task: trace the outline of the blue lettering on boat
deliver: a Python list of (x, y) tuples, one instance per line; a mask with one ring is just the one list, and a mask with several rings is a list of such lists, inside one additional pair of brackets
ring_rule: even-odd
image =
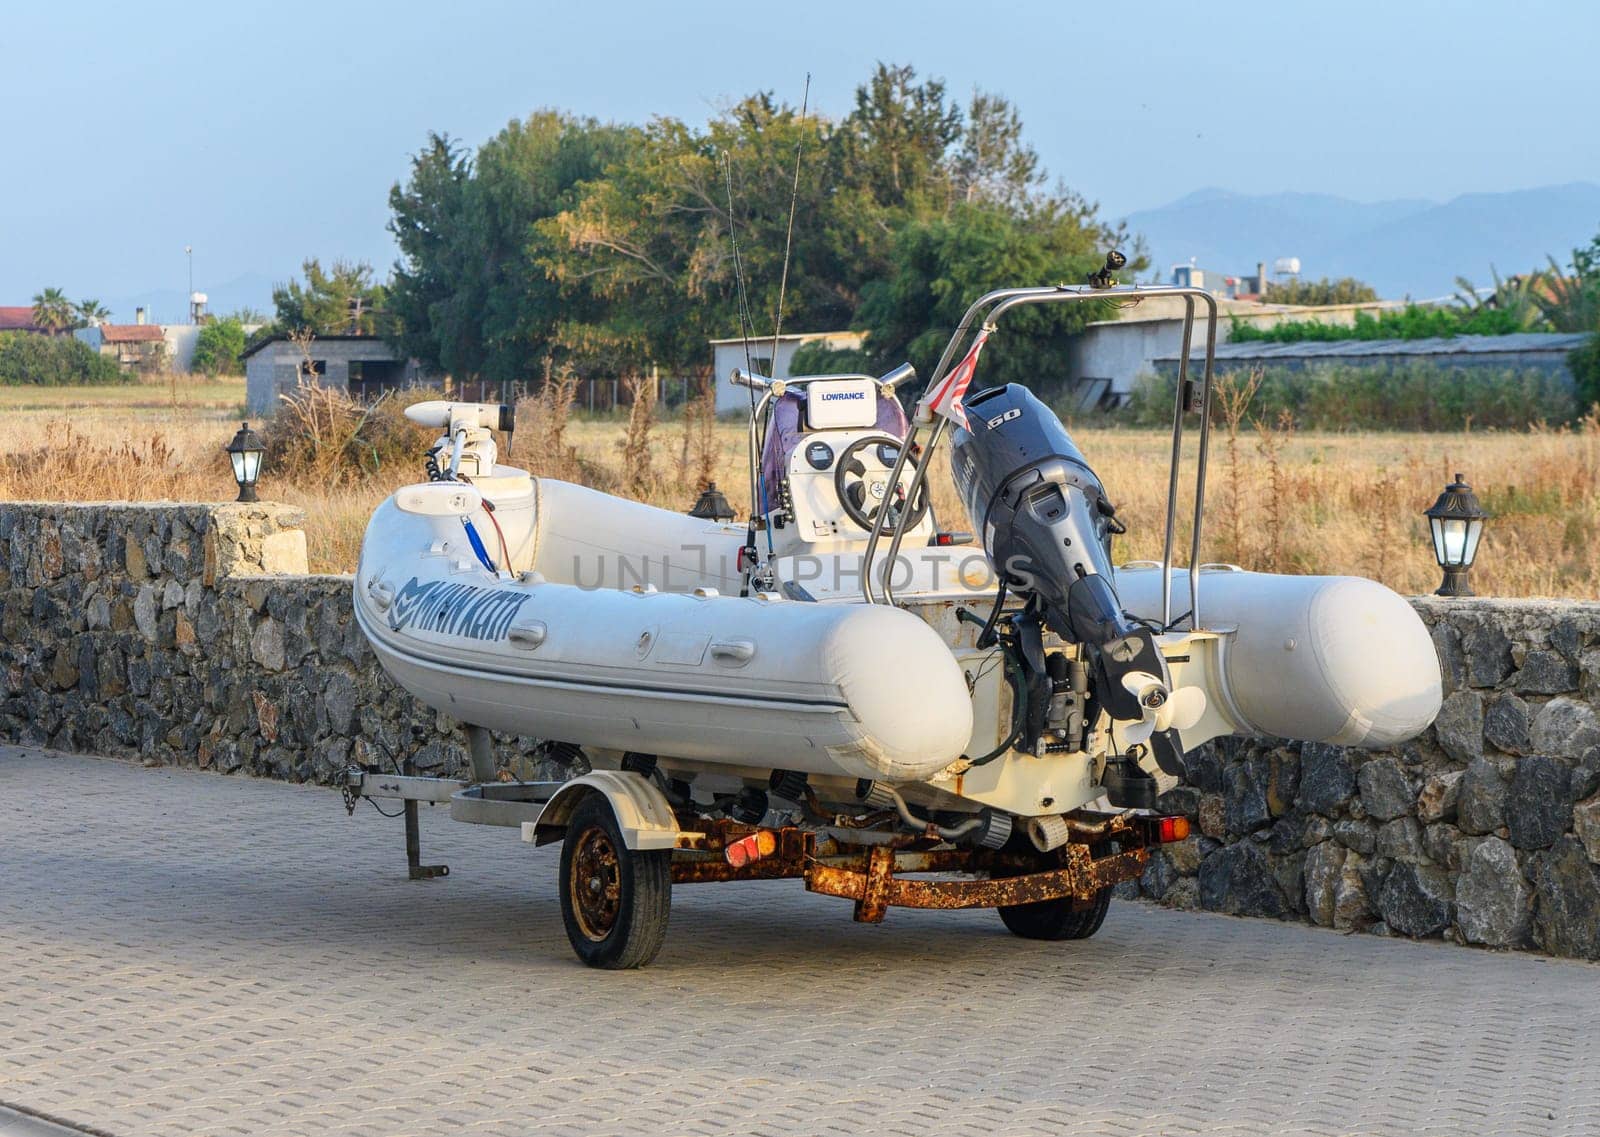
[(527, 594), (435, 580), (423, 583), (414, 576), (397, 594), (388, 614), (390, 628), (396, 632), (408, 627), (416, 631), (428, 631), (482, 640), (496, 640), (504, 638), (521, 607), (530, 598)]

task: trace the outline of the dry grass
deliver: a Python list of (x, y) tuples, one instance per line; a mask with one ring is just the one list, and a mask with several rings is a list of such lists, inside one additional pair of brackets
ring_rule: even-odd
[[(1414, 434), (1333, 434), (1292, 431), (1276, 421), (1263, 431), (1241, 413), (1231, 446), (1227, 424), (1220, 421), (1213, 440), (1204, 559), (1291, 572), (1351, 573), (1372, 576), (1407, 594), (1429, 592), (1438, 584), (1422, 514), (1456, 470), (1464, 472), (1494, 516), (1472, 579), (1481, 595), (1600, 597), (1600, 419), (1591, 418), (1577, 428)], [(0, 498), (231, 500), (235, 490), (220, 451), (237, 425), (230, 406), (141, 407), (131, 414), (118, 389), (95, 388), (48, 407), (9, 408), (0, 418)], [(262, 476), (262, 496), (305, 507), (312, 567), (320, 572), (352, 569), (368, 514), (395, 486), (421, 478), (420, 446), (411, 460), (384, 463), (358, 480), (291, 479), (269, 465)], [(1165, 432), (1094, 427), (1074, 431), (1131, 531), (1117, 546), (1117, 560), (1160, 557), (1168, 439)], [(741, 514), (748, 508), (743, 425), (692, 421), (646, 435), (655, 483), (646, 500), (671, 509), (687, 509), (706, 475), (715, 479)], [(555, 423), (557, 397), (523, 403), (514, 462), (612, 490), (622, 484), (626, 422), (578, 418), (569, 408)], [(935, 508), (946, 527), (967, 528), (942, 459), (932, 476)], [(1187, 549), (1187, 518), (1179, 524), (1179, 548)]]
[(124, 384), (88, 387), (0, 386), (0, 412), (8, 416), (18, 412), (86, 412), (92, 416), (149, 418), (158, 420), (175, 412), (215, 412), (224, 419), (240, 414), (245, 401), (245, 385), (242, 377), (210, 377), (168, 373), (136, 377)]

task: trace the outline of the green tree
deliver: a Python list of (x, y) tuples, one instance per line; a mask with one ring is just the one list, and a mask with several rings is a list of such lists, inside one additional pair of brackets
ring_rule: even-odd
[(1573, 249), (1570, 271), (1563, 271), (1553, 257), (1549, 258), (1551, 268), (1541, 275), (1540, 282), (1533, 290), (1533, 300), (1554, 332), (1600, 332), (1600, 235), (1587, 246)]
[(946, 160), (947, 151), (963, 135), (961, 110), (949, 101), (943, 81), (933, 77), (919, 82), (913, 67), (879, 62), (869, 80), (856, 90), (855, 107), (840, 126), (838, 146), (851, 180), (866, 189), (877, 206), (894, 208), (914, 203), (919, 196), (940, 199), (948, 195), (950, 170)]
[[(522, 378), (543, 372), (546, 362), (596, 375), (637, 373), (653, 362), (679, 371), (704, 367), (707, 338), (787, 330), (872, 327), (875, 352), (905, 345), (936, 319), (938, 304), (961, 307), (990, 284), (1079, 280), (1122, 235), (1097, 223), (1093, 208), (1065, 190), (1046, 192), (1038, 158), (1023, 139), (1020, 115), (1001, 97), (976, 91), (963, 114), (937, 78), (920, 79), (911, 67), (878, 64), (846, 118), (836, 124), (758, 91), (698, 126), (662, 117), (643, 127), (609, 125), (545, 110), (513, 123), (471, 155), (445, 135), (433, 135), (414, 158), (406, 181), (391, 190), (392, 230), (401, 251), (389, 300), (400, 346), (429, 365), (466, 377)], [(969, 239), (993, 256), (981, 270), (930, 262), (942, 292), (929, 292), (910, 232), (935, 245), (934, 261)], [(797, 194), (788, 281), (778, 313), (792, 194)], [(1050, 330), (1067, 325), (1033, 314)]]
[(1373, 302), (1379, 298), (1376, 290), (1366, 283), (1349, 277), (1336, 280), (1324, 278), (1314, 281), (1307, 281), (1296, 278), (1285, 283), (1265, 282), (1261, 300), (1267, 303), (1304, 306), (1316, 306)]
[(446, 134), (430, 133), (427, 146), (411, 158), (411, 173), (405, 185), (395, 184), (388, 195), (392, 214), (388, 227), (402, 254), (394, 269), (389, 304), (397, 324), (395, 340), (399, 348), (432, 370), (468, 375), (481, 369), (482, 356), (478, 317), (482, 307), (483, 265), (473, 257), (467, 220), (466, 198), (472, 181), (472, 162)]
[[(894, 269), (887, 279), (870, 285), (858, 315), (858, 326), (867, 329), (867, 364), (878, 373), (908, 359), (927, 378), (970, 303), (990, 289), (1007, 285), (1080, 282), (1103, 261), (1105, 232), (1092, 221), (1092, 209), (1081, 202), (1048, 202), (1020, 217), (993, 206), (959, 205), (946, 217), (912, 223), (898, 233), (893, 252)], [(1062, 374), (1065, 339), (1091, 320), (1109, 318), (1108, 303), (1076, 303), (1022, 308), (1007, 317), (985, 350), (979, 369), (980, 388), (1011, 381), (1029, 384)]]
[[(600, 366), (629, 367), (652, 361), (678, 369), (704, 366), (708, 337), (739, 335), (742, 320), (732, 237), (737, 235), (752, 331), (757, 338), (774, 330), (798, 150), (802, 163), (793, 250), (781, 322), (791, 330), (801, 325), (838, 327), (847, 322), (858, 298), (860, 269), (850, 264), (851, 230), (840, 225), (829, 185), (815, 172), (828, 143), (828, 124), (763, 94), (748, 97), (698, 131), (675, 119), (655, 120), (602, 179), (587, 183), (575, 206), (541, 226), (558, 241), (544, 264), (569, 297), (586, 298), (590, 319), (565, 325), (562, 336), (578, 357)], [(734, 233), (730, 234), (729, 183), (731, 179)]]
[(1600, 333), (1595, 333), (1568, 355), (1568, 366), (1573, 376), (1580, 409), (1600, 407)]
[(33, 296), (32, 320), (35, 325), (53, 334), (60, 334), (76, 326), (77, 309), (60, 288), (48, 287)]
[(367, 264), (336, 261), (325, 271), (317, 257), (302, 262), (305, 283), (295, 280), (275, 286), (272, 294), (276, 312), (276, 323), (281, 331), (310, 330), (316, 334), (378, 334), (382, 327), (385, 289), (373, 283), (371, 267)]
[(609, 126), (552, 111), (542, 111), (511, 123), (470, 157), (446, 135), (430, 134), (428, 145), (414, 157), (408, 181), (391, 188), (391, 228), (402, 253), (394, 272), (391, 306), (400, 326), (396, 342), (430, 367), (456, 374), (497, 379), (524, 379), (542, 371), (542, 361), (561, 352), (563, 324), (586, 322), (587, 291), (581, 278), (564, 287), (549, 266), (563, 240), (541, 225), (575, 203), (581, 184), (600, 178), (638, 133), (632, 128)]
[(1041, 189), (1046, 178), (1036, 152), (1023, 141), (1020, 115), (1014, 106), (1002, 96), (975, 91), (966, 111), (966, 122), (951, 162), (954, 191), (959, 200), (968, 203), (989, 203), (1013, 210), (1024, 210)]
[(246, 334), (240, 321), (232, 316), (214, 319), (202, 326), (198, 334), (190, 370), (212, 376), (241, 374), (243, 369), (240, 358), (246, 344)]
[(95, 299), (87, 299), (76, 303), (75, 310), (79, 326), (97, 326), (110, 320), (111, 313), (108, 308)]
[(118, 383), (128, 380), (114, 360), (100, 355), (81, 340), (68, 336), (44, 336), (28, 333), (0, 333), (0, 385), (28, 385), (57, 386)]

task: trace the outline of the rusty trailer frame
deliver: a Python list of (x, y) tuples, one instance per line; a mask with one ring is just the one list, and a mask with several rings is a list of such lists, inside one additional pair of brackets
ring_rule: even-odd
[[(698, 822), (702, 829), (684, 834), (670, 864), (672, 884), (726, 883), (749, 880), (801, 879), (807, 891), (854, 900), (856, 922), (881, 923), (890, 907), (935, 909), (1000, 908), (1068, 898), (1087, 906), (1101, 890), (1143, 875), (1152, 842), (1141, 826), (1144, 818), (1119, 815), (1097, 821), (1073, 819), (1078, 834), (1115, 847), (1100, 856), (1088, 841), (1069, 842), (1049, 855), (1056, 864), (1041, 869), (1041, 856), (983, 849), (931, 848), (927, 839), (907, 838), (863, 848), (840, 845), (835, 839), (795, 827), (763, 831), (774, 835), (774, 852), (743, 865), (734, 865), (725, 854), (729, 845), (763, 830), (734, 821)], [(951, 874), (967, 874), (967, 879), (950, 879)]]

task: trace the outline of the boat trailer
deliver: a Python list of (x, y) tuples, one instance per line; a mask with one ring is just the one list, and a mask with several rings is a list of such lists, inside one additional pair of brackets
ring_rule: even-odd
[(639, 814), (638, 798), (654, 803), (657, 826), (623, 825), (622, 834), (628, 851), (669, 851), (671, 885), (682, 885), (799, 878), (808, 891), (853, 900), (855, 921), (878, 924), (891, 907), (934, 909), (1003, 908), (1065, 899), (1088, 908), (1107, 889), (1143, 874), (1152, 846), (1188, 837), (1187, 819), (1131, 812), (1067, 817), (1071, 838), (1049, 855), (983, 848), (951, 848), (935, 834), (870, 834), (858, 827), (873, 818), (835, 817), (838, 829), (851, 830), (874, 842), (868, 846), (799, 825), (763, 827), (724, 817), (712, 818), (671, 807), (650, 780), (630, 771), (598, 771), (569, 782), (473, 780), (371, 772), (351, 766), (340, 784), (348, 813), (363, 799), (402, 802), (409, 878), (416, 880), (449, 875), (447, 864), (422, 864), (418, 804), (448, 805), (453, 821), (520, 828), (523, 841), (543, 846), (563, 839), (578, 795), (600, 794), (621, 819)]

